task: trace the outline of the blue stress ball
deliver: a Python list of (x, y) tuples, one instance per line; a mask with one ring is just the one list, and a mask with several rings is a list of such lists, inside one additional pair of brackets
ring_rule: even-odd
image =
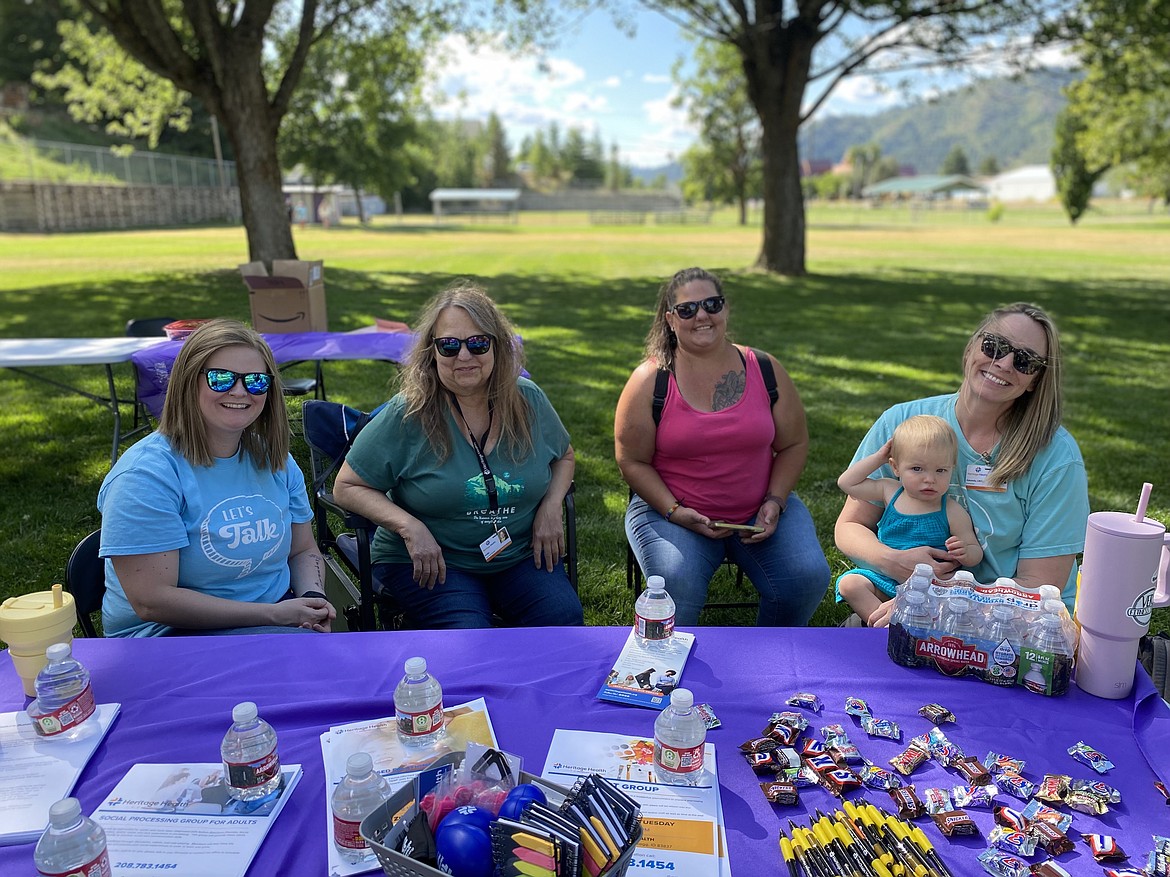
[(530, 802), (537, 801), (543, 804), (547, 804), (547, 799), (545, 793), (536, 784), (527, 783), (518, 785), (509, 791), (501, 807), (499, 816), (507, 819), (518, 820), (521, 814)]
[(473, 805), (461, 805), (450, 812), (440, 823), (436, 832), (436, 836), (450, 826), (461, 824), (470, 824), (487, 831), (495, 817), (489, 810)]
[(492, 877), (494, 870), (491, 839), (488, 830), (470, 822), (458, 822), (448, 825), (445, 819), (436, 836), (437, 863), (439, 870), (454, 877)]

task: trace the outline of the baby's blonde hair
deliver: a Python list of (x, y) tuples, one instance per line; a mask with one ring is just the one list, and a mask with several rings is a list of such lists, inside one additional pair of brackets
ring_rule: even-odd
[(958, 443), (954, 431), (943, 418), (933, 415), (916, 415), (905, 420), (896, 427), (892, 437), (891, 458), (897, 461), (914, 452), (935, 450), (947, 453), (952, 467), (957, 463)]

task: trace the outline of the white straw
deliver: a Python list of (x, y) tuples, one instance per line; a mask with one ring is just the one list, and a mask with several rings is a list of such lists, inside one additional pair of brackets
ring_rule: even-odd
[(1145, 518), (1146, 512), (1152, 489), (1152, 483), (1147, 482), (1143, 484), (1135, 517), (1136, 522), (1143, 522)]

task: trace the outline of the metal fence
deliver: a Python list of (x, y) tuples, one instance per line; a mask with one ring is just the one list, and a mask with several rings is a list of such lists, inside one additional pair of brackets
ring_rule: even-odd
[(238, 184), (235, 162), (209, 159), (138, 150), (118, 155), (112, 148), (33, 139), (26, 141), (29, 154), (27, 181), (35, 182), (63, 182), (59, 164), (72, 169), (75, 183), (78, 171), (92, 182), (120, 182), (133, 185), (221, 188), (235, 188)]

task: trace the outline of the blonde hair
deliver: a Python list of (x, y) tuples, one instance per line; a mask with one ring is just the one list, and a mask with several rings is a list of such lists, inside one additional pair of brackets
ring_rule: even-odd
[(488, 380), (487, 398), (501, 424), (500, 445), (514, 462), (524, 458), (533, 448), (529, 404), (520, 391), (517, 382), (524, 365), (523, 349), (517, 341), (514, 327), (482, 288), (466, 280), (456, 282), (430, 300), (418, 318), (416, 342), (408, 357), (401, 376), (400, 387), (406, 403), (404, 418), (417, 418), (432, 449), (441, 462), (446, 461), (452, 450), (452, 438), (446, 418), (447, 408), (437, 370), (434, 329), (441, 315), (447, 308), (456, 307), (465, 311), (479, 331), (492, 336), (493, 370)]
[(169, 439), (173, 447), (193, 466), (211, 466), (214, 460), (199, 402), (200, 391), (205, 384), (204, 370), (209, 359), (219, 350), (234, 346), (244, 346), (259, 352), (264, 362), (264, 369), (274, 377), (264, 407), (258, 418), (244, 430), (240, 444), (240, 453), (247, 453), (258, 468), (276, 472), (285, 468), (290, 446), (289, 427), (282, 395), (280, 375), (270, 348), (258, 333), (236, 321), (217, 319), (205, 323), (184, 340), (171, 371), (158, 430)]
[(947, 453), (952, 469), (957, 461), (958, 451), (958, 442), (954, 431), (946, 421), (936, 415), (916, 415), (905, 420), (896, 427), (892, 435), (891, 458), (896, 461), (903, 460), (909, 455), (924, 451), (937, 451)]
[(705, 281), (712, 284), (717, 295), (723, 296), (722, 283), (718, 277), (707, 270), (697, 267), (692, 267), (679, 271), (661, 285), (653, 320), (645, 342), (645, 358), (656, 363), (659, 369), (674, 370), (674, 352), (677, 345), (677, 337), (667, 322), (666, 314), (675, 306), (677, 290), (694, 281)]
[(998, 451), (989, 480), (990, 485), (997, 487), (1024, 476), (1028, 471), (1035, 457), (1052, 439), (1061, 424), (1063, 413), (1062, 362), (1059, 333), (1052, 318), (1039, 306), (1023, 302), (1017, 302), (996, 309), (986, 316), (966, 345), (963, 361), (966, 375), (966, 366), (981, 344), (983, 333), (991, 330), (1004, 318), (1013, 314), (1022, 314), (1033, 320), (1045, 333), (1047, 347), (1044, 365), (1036, 375), (1028, 391), (1016, 399), (997, 425), (1001, 438)]

